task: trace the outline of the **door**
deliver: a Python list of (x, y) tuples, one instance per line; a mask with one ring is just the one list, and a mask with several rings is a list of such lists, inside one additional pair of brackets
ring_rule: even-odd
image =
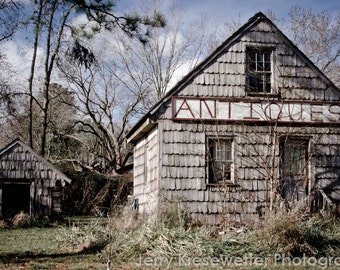
[(282, 176), (283, 180), (282, 195), (285, 200), (289, 202), (292, 201), (304, 201), (304, 200), (308, 194), (308, 140), (295, 139), (293, 140), (287, 140), (283, 146), (283, 157)]
[(10, 184), (3, 184), (2, 189), (2, 212), (4, 218), (12, 218), (17, 214), (22, 211), (30, 215), (30, 183), (18, 183)]

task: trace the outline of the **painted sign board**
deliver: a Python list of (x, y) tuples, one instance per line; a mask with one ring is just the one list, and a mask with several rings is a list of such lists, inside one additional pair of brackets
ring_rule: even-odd
[(288, 100), (286, 101), (278, 100), (239, 98), (204, 98), (176, 96), (172, 98), (172, 120), (187, 120), (214, 121), (247, 122), (256, 122), (275, 121), (285, 123), (332, 123), (340, 124), (340, 102), (299, 101), (295, 100)]

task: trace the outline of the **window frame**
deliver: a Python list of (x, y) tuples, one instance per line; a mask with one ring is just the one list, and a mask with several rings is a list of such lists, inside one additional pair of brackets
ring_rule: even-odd
[[(270, 95), (275, 94), (273, 88), (274, 90), (274, 82), (273, 78), (274, 72), (274, 54), (275, 48), (266, 46), (267, 47), (257, 46), (250, 46), (246, 48), (246, 76), (245, 80), (246, 90), (247, 95)], [(250, 82), (250, 77), (256, 78), (256, 85), (257, 83), (256, 89), (252, 89)], [(267, 83), (258, 84), (258, 77), (267, 77)], [(267, 60), (269, 55), (269, 60), (262, 61), (258, 60), (259, 54), (262, 54), (262, 59), (266, 58), (263, 54), (268, 53)], [(251, 60), (250, 53), (255, 53), (255, 58), (257, 59)], [(266, 63), (269, 64), (269, 70), (266, 70)], [(255, 65), (256, 70), (252, 70), (251, 66)], [(266, 88), (268, 87), (270, 88), (267, 91)], [(258, 63), (263, 63), (259, 66)], [(262, 84), (262, 87), (258, 86)], [(266, 80), (262, 80), (263, 82)]]
[[(234, 162), (235, 164), (234, 155), (234, 139), (230, 137), (224, 137), (220, 138), (208, 137), (207, 140), (207, 185), (211, 185), (234, 184)], [(221, 143), (223, 143), (223, 149), (219, 148), (220, 157), (223, 157), (223, 151), (224, 153), (224, 158), (228, 155), (226, 151), (228, 151), (230, 156), (229, 158), (221, 159), (219, 161), (223, 166), (228, 165), (229, 169), (224, 173), (229, 173), (229, 177), (223, 179), (221, 176), (221, 180), (218, 180), (216, 174), (223, 173), (223, 169), (216, 172), (215, 170), (216, 160), (216, 146), (221, 146)], [(228, 146), (228, 150), (224, 147)], [(211, 152), (214, 148), (213, 153)]]
[[(280, 189), (282, 198), (287, 201), (302, 201), (309, 196), (310, 192), (311, 183), (310, 182), (310, 161), (311, 145), (310, 147), (311, 139), (308, 137), (296, 137), (291, 137), (285, 138), (280, 141), (281, 172), (280, 174), (281, 182)], [(304, 152), (302, 157), (301, 148)], [(304, 164), (301, 167), (301, 162)], [(290, 151), (288, 155), (286, 154)], [(296, 168), (299, 167), (299, 170)]]

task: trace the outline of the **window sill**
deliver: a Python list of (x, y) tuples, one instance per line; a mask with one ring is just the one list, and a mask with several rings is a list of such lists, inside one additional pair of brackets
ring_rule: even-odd
[(272, 93), (256, 92), (247, 92), (246, 95), (250, 97), (259, 97), (280, 98), (280, 94), (276, 93)]
[(209, 183), (205, 184), (208, 186), (215, 187), (232, 186), (237, 186), (237, 184), (235, 182), (231, 181), (224, 181), (226, 182), (214, 183)]

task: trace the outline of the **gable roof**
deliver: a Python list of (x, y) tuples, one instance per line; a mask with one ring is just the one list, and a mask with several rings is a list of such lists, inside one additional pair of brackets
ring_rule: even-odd
[[(0, 150), (0, 179), (13, 179), (17, 178), (22, 179), (34, 179), (52, 180), (54, 185), (56, 180), (60, 180), (64, 186), (65, 182), (71, 183), (72, 180), (60, 171), (45, 159), (36, 153), (28, 146), (19, 139), (16, 139)], [(8, 168), (10, 168), (11, 172), (8, 172)], [(43, 170), (46, 173), (42, 173)]]
[(288, 37), (284, 35), (282, 31), (270, 20), (261, 12), (258, 12), (251, 18), (231, 36), (225, 41), (221, 45), (184, 77), (161, 99), (140, 119), (126, 135), (128, 142), (133, 143), (149, 131), (157, 124), (153, 117), (163, 104), (171, 99), (172, 96), (179, 92), (184, 88), (209, 65), (220, 55), (223, 53), (248, 30), (262, 22), (271, 26), (275, 31), (282, 42), (292, 49), (294, 53), (304, 61), (308, 67), (318, 74), (319, 78), (328, 86), (340, 92), (340, 90), (335, 86), (333, 82), (329, 80), (311, 60), (290, 41)]

